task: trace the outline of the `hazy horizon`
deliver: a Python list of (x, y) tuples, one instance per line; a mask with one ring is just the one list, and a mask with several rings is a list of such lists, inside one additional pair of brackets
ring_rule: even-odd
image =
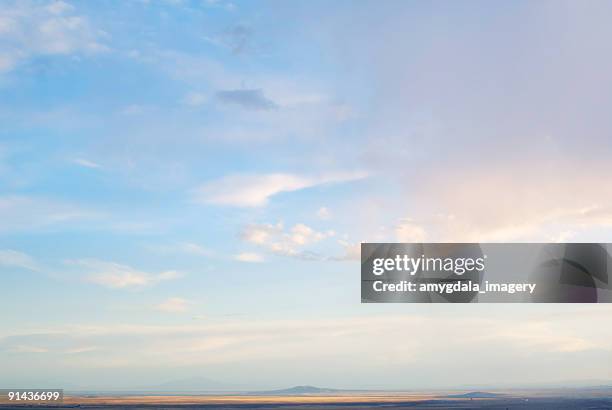
[(612, 305), (522, 305), (360, 304), (359, 242), (492, 241), (609, 242), (612, 234), (611, 134), (612, 72), (612, 2), (600, 1), (422, 1), (320, 1), (148, 0), (101, 1), (0, 1), (0, 321), (0, 387), (78, 386), (131, 389), (201, 376), (250, 389), (272, 389), (303, 385), (333, 388), (424, 389), (469, 386), (511, 386), (612, 379)]

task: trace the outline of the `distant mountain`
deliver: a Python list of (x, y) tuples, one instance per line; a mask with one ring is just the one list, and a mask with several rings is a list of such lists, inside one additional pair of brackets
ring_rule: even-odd
[(260, 395), (285, 395), (289, 396), (296, 395), (303, 395), (326, 394), (336, 393), (342, 390), (322, 388), (311, 386), (304, 385), (306, 386), (295, 386), (290, 388), (277, 390), (265, 391), (261, 391), (251, 392), (247, 394)]
[(449, 395), (443, 397), (448, 398), (496, 398), (503, 397), (506, 395), (502, 394), (487, 392), (468, 392), (468, 393)]

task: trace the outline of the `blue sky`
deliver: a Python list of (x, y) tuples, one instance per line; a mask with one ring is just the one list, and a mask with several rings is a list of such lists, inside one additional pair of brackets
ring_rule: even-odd
[(359, 241), (609, 241), (612, 216), (609, 174), (612, 90), (608, 2), (309, 2), (158, 1), (86, 2), (40, 1), (0, 1), (0, 309), (1, 384), (60, 384), (76, 388), (138, 388), (190, 377), (206, 377), (244, 388), (277, 388), (296, 383), (344, 387), (424, 388), (493, 383), (501, 385), (610, 378), (610, 330), (597, 325), (612, 313), (607, 306), (376, 306), (359, 304)]

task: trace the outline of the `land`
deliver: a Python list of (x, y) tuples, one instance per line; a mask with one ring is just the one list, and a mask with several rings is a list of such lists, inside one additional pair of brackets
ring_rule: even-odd
[[(118, 408), (133, 410), (170, 409), (218, 409), (222, 410), (239, 409), (278, 410), (286, 409), (303, 410), (354, 409), (358, 410), (373, 409), (398, 410), (403, 409), (541, 409), (547, 410), (594, 409), (612, 409), (612, 387), (571, 389), (483, 391), (447, 391), (425, 392), (390, 391), (351, 391), (317, 388), (309, 386), (297, 386), (289, 389), (260, 392), (210, 393), (198, 392), (163, 393), (152, 393), (148, 394), (140, 392), (124, 393), (67, 393), (62, 405), (44, 406), (49, 408), (109, 409)], [(23, 409), (23, 406), (0, 405), (0, 409), (17, 408)], [(32, 404), (29, 408), (42, 408)]]

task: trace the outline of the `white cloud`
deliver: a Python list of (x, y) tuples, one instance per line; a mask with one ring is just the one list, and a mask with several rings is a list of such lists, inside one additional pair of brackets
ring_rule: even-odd
[(245, 252), (237, 255), (235, 257), (236, 260), (244, 262), (255, 263), (263, 262), (265, 258), (261, 255), (257, 253), (249, 252)]
[(187, 105), (195, 107), (200, 106), (208, 102), (208, 98), (205, 94), (197, 92), (189, 92), (183, 99), (183, 103)]
[(259, 246), (273, 253), (281, 255), (309, 259), (314, 259), (319, 257), (317, 255), (303, 250), (305, 246), (313, 244), (335, 235), (334, 231), (319, 232), (304, 224), (300, 223), (285, 231), (282, 222), (275, 225), (271, 224), (253, 224), (246, 227), (241, 234), (241, 238), (245, 241)]
[(317, 212), (317, 216), (319, 219), (326, 220), (330, 219), (332, 215), (330, 210), (326, 207), (321, 207)]
[(424, 228), (416, 224), (410, 219), (405, 219), (400, 222), (396, 228), (396, 235), (397, 241), (402, 242), (409, 242), (418, 243), (426, 241), (426, 237)]
[(190, 302), (182, 298), (176, 297), (172, 297), (155, 306), (156, 310), (164, 312), (173, 313), (180, 313), (185, 312), (189, 309)]
[(54, 1), (48, 4), (45, 8), (50, 14), (55, 15), (60, 15), (73, 10), (75, 8), (69, 4), (65, 2), (60, 0), (61, 1)]
[(111, 262), (92, 259), (79, 259), (66, 261), (67, 265), (79, 267), (85, 270), (85, 280), (89, 282), (111, 288), (123, 289), (126, 288), (138, 288), (153, 285), (162, 281), (177, 279), (182, 275), (176, 271), (166, 271), (158, 273), (151, 273), (137, 270), (129, 266)]
[(306, 245), (313, 242), (317, 242), (323, 239), (334, 235), (333, 231), (322, 232), (318, 232), (304, 224), (300, 224), (295, 225), (291, 230), (291, 232), (288, 237), (292, 242), (298, 245)]
[(146, 245), (145, 248), (149, 250), (157, 253), (170, 254), (184, 254), (196, 256), (211, 256), (215, 253), (212, 250), (205, 247), (196, 243), (190, 242), (179, 242), (175, 243), (158, 245)]
[(244, 229), (241, 235), (241, 238), (246, 241), (258, 245), (262, 245), (266, 244), (269, 240), (279, 234), (283, 232), (283, 226), (280, 222), (276, 225), (268, 224), (253, 224)]
[(45, 4), (24, 1), (22, 2), (6, 3), (0, 7), (0, 35), (3, 41), (0, 46), (0, 70), (9, 71), (28, 59), (38, 56), (49, 55), (90, 54), (108, 50), (100, 41), (105, 34), (93, 28), (85, 16), (74, 14), (74, 7), (62, 1), (49, 2)]
[(7, 249), (3, 250), (0, 250), (0, 266), (21, 268), (35, 271), (39, 269), (38, 265), (32, 257), (24, 253), (14, 250)]
[(195, 200), (200, 203), (244, 207), (257, 207), (266, 205), (270, 197), (283, 192), (291, 192), (320, 185), (353, 181), (365, 178), (366, 174), (362, 172), (352, 173), (334, 173), (311, 177), (288, 174), (236, 175), (229, 176), (204, 184), (195, 190)]
[(341, 260), (361, 260), (361, 242), (356, 243), (352, 243), (344, 240), (338, 240), (338, 243), (343, 247), (344, 251), (344, 255), (336, 259)]
[(78, 158), (73, 161), (73, 162), (78, 165), (88, 168), (97, 169), (97, 168), (101, 168), (101, 165), (89, 160), (80, 158)]

